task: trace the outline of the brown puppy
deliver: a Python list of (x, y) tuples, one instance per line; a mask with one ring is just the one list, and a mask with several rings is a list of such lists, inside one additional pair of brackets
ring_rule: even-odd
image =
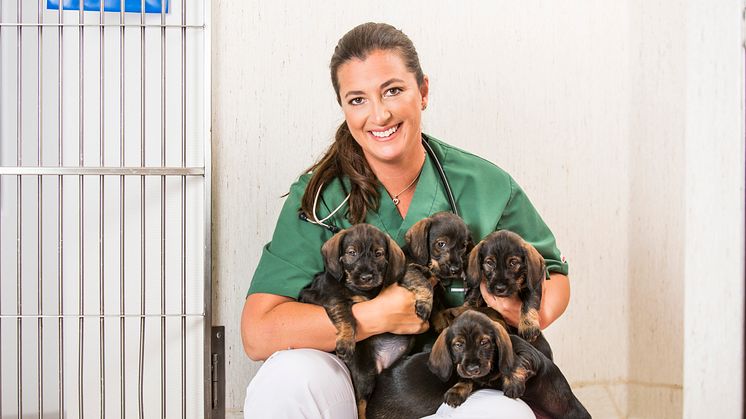
[(358, 405), (359, 417), (364, 419), (367, 400), (374, 388), (376, 375), (410, 350), (413, 338), (409, 336), (388, 334), (377, 335), (356, 344), (356, 322), (352, 312), (352, 304), (376, 297), (382, 289), (397, 282), (417, 295), (415, 307), (418, 316), (424, 320), (429, 317), (432, 304), (432, 288), (425, 274), (425, 269), (413, 265), (408, 268), (402, 251), (396, 243), (380, 230), (368, 224), (358, 224), (336, 234), (321, 247), (326, 271), (315, 276), (312, 282), (300, 292), (299, 301), (323, 306), (337, 331), (336, 353), (349, 367)]
[(467, 256), (474, 244), (468, 227), (461, 218), (451, 212), (439, 212), (418, 222), (409, 229), (405, 236), (407, 247), (408, 255), (414, 263), (426, 266), (447, 286), (452, 279), (461, 278), (464, 271)]
[(450, 380), (454, 370), (460, 380), (447, 391), (444, 398), (446, 403), (454, 407), (460, 406), (473, 391), (483, 388), (501, 389), (506, 396), (513, 398), (520, 397), (530, 405), (539, 409), (553, 418), (564, 419), (589, 419), (590, 415), (574, 395), (567, 381), (557, 366), (529, 343), (515, 335), (508, 335), (507, 331), (498, 323), (491, 320), (484, 314), (476, 311), (467, 311), (453, 321), (450, 327), (442, 332), (435, 344), (429, 358), (428, 365), (431, 371), (443, 381)]
[(407, 243), (405, 250), (408, 260), (416, 264), (427, 266), (432, 274), (431, 283), (434, 289), (433, 302), (433, 310), (431, 320), (434, 329), (438, 332), (447, 326), (440, 314), (446, 308), (445, 299), (445, 287), (450, 286), (454, 279), (464, 279), (467, 259), (469, 252), (474, 245), (470, 230), (464, 221), (458, 216), (450, 212), (439, 212), (414, 224), (404, 236)]
[(485, 279), (489, 292), (497, 296), (506, 297), (517, 295), (522, 303), (518, 332), (520, 336), (531, 342), (535, 340), (540, 332), (538, 314), (541, 302), (543, 283), (546, 269), (544, 259), (533, 246), (526, 242), (517, 234), (507, 230), (500, 230), (489, 235), (476, 245), (470, 254), (467, 272), (467, 291), (465, 304), (476, 307), (484, 305), (479, 292), (480, 284)]

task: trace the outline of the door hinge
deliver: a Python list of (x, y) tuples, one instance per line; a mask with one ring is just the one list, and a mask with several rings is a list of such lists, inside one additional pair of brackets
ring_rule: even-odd
[(213, 326), (212, 329), (210, 364), (211, 363), (210, 397), (211, 403), (211, 419), (225, 419), (225, 347), (225, 337), (224, 326)]

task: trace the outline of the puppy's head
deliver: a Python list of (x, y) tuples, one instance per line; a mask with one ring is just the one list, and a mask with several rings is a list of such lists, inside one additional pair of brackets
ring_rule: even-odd
[(517, 234), (507, 230), (500, 230), (489, 235), (474, 247), (470, 254), (467, 275), (469, 287), (478, 287), (482, 279), (486, 279), (488, 291), (497, 296), (510, 296), (527, 287), (532, 289), (543, 280), (545, 273), (545, 263), (543, 258), (532, 245), (526, 242)]
[(440, 212), (418, 222), (407, 231), (405, 238), (412, 257), (417, 264), (429, 266), (433, 273), (441, 279), (449, 279), (460, 277), (465, 266), (466, 256), (473, 246), (473, 241), (468, 227), (461, 218), (450, 212)]
[(321, 250), (327, 272), (341, 281), (349, 288), (360, 291), (369, 291), (395, 282), (405, 273), (405, 258), (403, 252), (396, 243), (383, 232), (369, 224), (357, 224), (336, 234), (323, 245)]
[(513, 349), (508, 333), (502, 325), (489, 319), (485, 314), (473, 310), (469, 310), (457, 317), (452, 324), (439, 335), (432, 349), (428, 363), (430, 370), (442, 380), (447, 381), (454, 370), (461, 378), (472, 379), (483, 377), (494, 372), (498, 372), (504, 375), (509, 375), (513, 367), (514, 359)]

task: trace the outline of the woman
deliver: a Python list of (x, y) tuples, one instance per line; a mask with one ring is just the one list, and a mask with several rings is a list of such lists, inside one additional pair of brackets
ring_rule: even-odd
[[(436, 212), (452, 210), (436, 165), (440, 164), (453, 191), (458, 209), (477, 241), (495, 229), (510, 229), (520, 234), (545, 256), (551, 280), (546, 281), (539, 322), (543, 329), (561, 315), (570, 299), (566, 264), (561, 261), (553, 236), (513, 178), (491, 163), (421, 133), (421, 113), (427, 107), (429, 83), (411, 41), (403, 33), (387, 24), (366, 23), (351, 30), (339, 41), (330, 64), (332, 82), (345, 119), (337, 131), (335, 141), (324, 156), (293, 184), (276, 226), (272, 241), (265, 247), (245, 301), (241, 326), (244, 349), (252, 360), (267, 360), (248, 386), (244, 417), (298, 418), (302, 417), (351, 418), (356, 416), (354, 396), (346, 367), (334, 356), (335, 330), (322, 307), (295, 302), (299, 291), (324, 267), (319, 249), (335, 230), (363, 222), (374, 224), (403, 246), (405, 232), (416, 222)], [(358, 341), (380, 333), (421, 334), (429, 326), (414, 314), (414, 294), (394, 284), (372, 300), (353, 305)], [(497, 391), (485, 390), (475, 393), (456, 411), (464, 417), (478, 417), (480, 408), (493, 417), (498, 411), (512, 418), (534, 418), (525, 403), (507, 398)], [(518, 324), (520, 300), (486, 296), (486, 300), (512, 324)], [(455, 306), (464, 300), (455, 283), (449, 301)], [(432, 156), (425, 150), (432, 147)]]

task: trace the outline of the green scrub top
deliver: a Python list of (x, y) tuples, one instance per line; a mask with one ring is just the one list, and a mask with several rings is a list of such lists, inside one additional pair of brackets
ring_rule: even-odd
[[(516, 232), (537, 249), (545, 259), (548, 272), (568, 273), (568, 266), (562, 259), (553, 235), (523, 191), (507, 173), (489, 161), (449, 145), (430, 136), (426, 136), (445, 173), (452, 190), (460, 214), (470, 229), (476, 243), (493, 231), (507, 229)], [(272, 239), (265, 247), (247, 293), (267, 293), (281, 295), (296, 299), (301, 289), (311, 281), (314, 275), (324, 269), (322, 256), (320, 250), (323, 243), (334, 235), (327, 229), (298, 218), (300, 203), (311, 174), (305, 174), (291, 186), (289, 194), (279, 216)], [(418, 221), (440, 211), (450, 211), (450, 206), (434, 162), (427, 155), (411, 204), (403, 220), (383, 186), (379, 184), (380, 202), (378, 211), (368, 210), (365, 221), (384, 231), (402, 247), (405, 243), (404, 237), (407, 230)], [(317, 207), (317, 216), (322, 220), (344, 200), (350, 188), (349, 179), (335, 180), (324, 188)], [(463, 304), (463, 284), (455, 281), (449, 290), (447, 305), (454, 306)], [(352, 225), (345, 217), (346, 205), (326, 222), (342, 228), (347, 228)]]

